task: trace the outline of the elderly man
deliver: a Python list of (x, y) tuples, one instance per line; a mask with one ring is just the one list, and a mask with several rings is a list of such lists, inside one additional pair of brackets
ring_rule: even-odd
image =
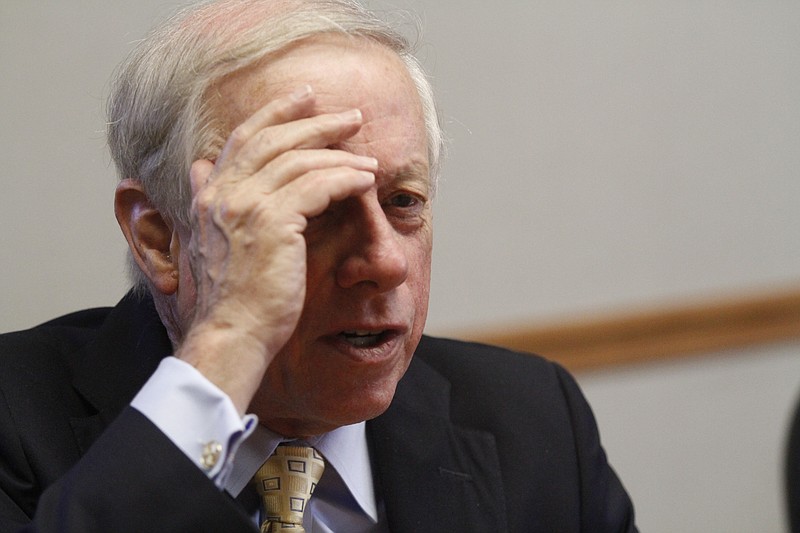
[[(349, 0), (214, 1), (179, 14), (144, 41), (120, 71), (109, 104), (109, 144), (121, 178), (115, 197), (116, 215), (129, 245), (136, 287), (114, 308), (79, 312), (3, 338), (0, 383), (0, 531), (254, 531), (263, 522), (262, 531), (394, 531), (635, 531), (631, 503), (602, 452), (593, 418), (574, 382), (561, 368), (534, 356), (422, 336), (428, 298), (432, 240), (431, 200), (434, 193), (441, 139), (430, 87), (402, 38)], [(282, 498), (289, 504), (289, 516), (269, 506)], [(297, 481), (295, 470), (314, 470), (315, 478)], [(289, 477), (280, 478), (271, 465), (276, 456)]]

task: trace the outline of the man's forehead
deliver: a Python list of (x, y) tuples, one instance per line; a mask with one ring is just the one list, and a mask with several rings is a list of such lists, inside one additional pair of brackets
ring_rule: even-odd
[(287, 96), (304, 84), (310, 85), (315, 95), (315, 105), (310, 115), (343, 112), (357, 107), (363, 115), (362, 127), (356, 134), (333, 147), (361, 155), (376, 157), (380, 161), (379, 182), (412, 181), (429, 181), (427, 134), (420, 96), (405, 64), (395, 52), (370, 39), (336, 34), (323, 34), (297, 42), (278, 53), (267, 56), (258, 62), (229, 76), (219, 84), (211, 102), (222, 129), (223, 137), (261, 108), (277, 98)]
[[(232, 128), (270, 101), (290, 94), (303, 84), (311, 85), (316, 95), (316, 113), (332, 113), (358, 107), (367, 117), (375, 100), (380, 97), (386, 100), (387, 93), (406, 91), (405, 97), (397, 100), (415, 101), (419, 98), (404, 64), (394, 52), (366, 38), (335, 34), (320, 34), (298, 42), (224, 78), (211, 90), (209, 99), (218, 112), (218, 116)], [(405, 78), (408, 83), (397, 83), (400, 78)], [(387, 83), (374, 83), (384, 79)]]

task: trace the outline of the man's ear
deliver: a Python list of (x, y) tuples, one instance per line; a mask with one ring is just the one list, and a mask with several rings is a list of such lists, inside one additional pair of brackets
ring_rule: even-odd
[(156, 290), (166, 295), (170, 295), (176, 292), (178, 287), (178, 270), (180, 250), (177, 233), (165, 217), (152, 204), (139, 181), (124, 178), (117, 186), (115, 196), (115, 216), (128, 242), (131, 253), (137, 264)]

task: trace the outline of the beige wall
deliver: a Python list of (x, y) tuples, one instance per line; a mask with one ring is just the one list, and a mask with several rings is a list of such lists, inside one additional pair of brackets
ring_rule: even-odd
[[(377, 0), (372, 5), (414, 8), (425, 25), (422, 53), (437, 87), (452, 145), (437, 204), (437, 235), (430, 332), (445, 333), (470, 327), (628, 309), (735, 291), (777, 287), (800, 280), (800, 63), (800, 4), (791, 2), (633, 1), (618, 2)], [(0, 332), (19, 328), (80, 307), (112, 304), (124, 291), (123, 245), (110, 210), (115, 177), (103, 147), (102, 105), (109, 73), (137, 38), (175, 3), (152, 0), (132, 2), (25, 2), (13, 0), (0, 3), (0, 185)], [(784, 345), (695, 361), (579, 376), (600, 418), (609, 453), (635, 496), (644, 531), (781, 531), (778, 453), (788, 405), (800, 390), (797, 345)]]
[(616, 470), (634, 499), (641, 531), (660, 533), (684, 532), (767, 533), (786, 531), (783, 476), (786, 431), (792, 408), (800, 399), (800, 343), (796, 342), (713, 354), (697, 359), (579, 375), (579, 382), (591, 403), (601, 429), (601, 438)]

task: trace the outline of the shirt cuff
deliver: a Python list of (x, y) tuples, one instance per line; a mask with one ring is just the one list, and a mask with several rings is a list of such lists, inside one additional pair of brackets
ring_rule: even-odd
[(156, 370), (130, 404), (154, 424), (193, 462), (211, 478), (217, 487), (222, 488), (231, 471), (236, 451), (241, 443), (250, 435), (257, 425), (257, 416), (250, 414), (240, 417), (231, 399), (191, 365), (174, 357), (164, 358)]

